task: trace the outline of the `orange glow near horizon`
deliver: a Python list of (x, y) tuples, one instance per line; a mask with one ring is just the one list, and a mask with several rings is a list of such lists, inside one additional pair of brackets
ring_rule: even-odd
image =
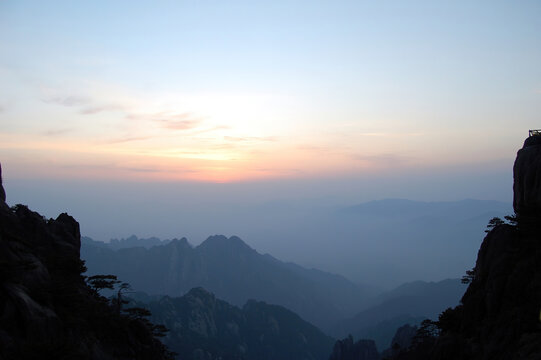
[(178, 181), (227, 182), (319, 176), (357, 172), (369, 172), (378, 170), (381, 166), (369, 161), (354, 159), (350, 153), (329, 148), (301, 146), (294, 143), (276, 142), (238, 146), (230, 146), (226, 143), (217, 143), (207, 148), (188, 147), (184, 148), (162, 147), (155, 143), (137, 144), (128, 143), (112, 144), (104, 144), (85, 140), (77, 141), (66, 139), (47, 140), (40, 136), (24, 137), (1, 135), (0, 139), (2, 148), (6, 154), (17, 154), (14, 158), (8, 157), (8, 167), (14, 168), (14, 177), (71, 178), (102, 179), (144, 181)]
[(400, 170), (457, 163), (464, 163), (464, 156), (457, 150), (452, 158), (444, 152), (448, 150), (434, 146), (431, 152), (424, 151), (426, 141), (416, 144), (423, 135), (369, 134), (362, 137), (364, 141), (355, 148), (330, 141), (330, 137), (317, 138), (269, 137), (236, 137), (222, 134), (206, 135), (202, 138), (195, 136), (155, 136), (151, 138), (135, 137), (122, 141), (68, 137), (50, 137), (38, 134), (0, 134), (0, 148), (4, 154), (2, 161), (10, 176), (16, 178), (67, 178), (138, 181), (190, 181), (218, 183), (315, 177), (331, 177), (378, 173), (391, 174)]

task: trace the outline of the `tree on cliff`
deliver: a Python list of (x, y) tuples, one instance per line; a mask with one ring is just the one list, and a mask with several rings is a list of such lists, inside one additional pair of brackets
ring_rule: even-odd
[(492, 217), (494, 218), (490, 219), (488, 224), (487, 225), (487, 229), (484, 231), (487, 233), (491, 231), (494, 228), (505, 223), (501, 218), (497, 217)]

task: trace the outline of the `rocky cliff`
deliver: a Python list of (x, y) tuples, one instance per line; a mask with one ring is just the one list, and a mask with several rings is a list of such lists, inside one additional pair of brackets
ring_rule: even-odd
[(440, 335), (434, 338), (429, 336), (423, 347), (423, 339), (417, 339), (417, 346), (393, 358), (397, 359), (477, 360), (541, 359), (541, 193), (541, 136), (532, 136), (525, 141), (524, 146), (518, 153), (514, 167), (514, 206), (517, 221), (495, 226), (486, 236), (479, 251), (475, 267), (470, 277), (471, 282), (458, 307), (446, 310), (435, 324)]
[(342, 340), (337, 341), (334, 346), (333, 351), (328, 360), (380, 360), (380, 356), (378, 352), (375, 344), (373, 340), (365, 340), (361, 339), (354, 343), (352, 336), (348, 336), (348, 337)]
[(541, 213), (541, 136), (531, 136), (525, 140), (523, 148), (518, 151), (517, 157), (513, 168), (514, 180), (514, 184), (513, 188), (514, 194), (513, 206), (516, 213), (522, 223), (528, 223), (528, 225), (540, 225)]
[(100, 296), (87, 285), (82, 274), (86, 270), (79, 256), (80, 242), (79, 224), (70, 216), (64, 213), (53, 219), (48, 220), (22, 204), (10, 208), (5, 202), (5, 194), (0, 182), (0, 313), (0, 359), (35, 359), (39, 358), (72, 359), (164, 359), (169, 357), (164, 346), (152, 336), (151, 329), (141, 321), (118, 314), (109, 304), (106, 299)]

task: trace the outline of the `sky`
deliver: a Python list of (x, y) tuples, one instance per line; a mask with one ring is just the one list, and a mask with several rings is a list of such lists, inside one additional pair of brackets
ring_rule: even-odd
[[(164, 223), (160, 206), (184, 214), (197, 207), (200, 214), (225, 214), (231, 207), (285, 200), (336, 206), (392, 197), (419, 200), (455, 200), (472, 198), (510, 202), (513, 160), (529, 129), (541, 128), (541, 2), (537, 1), (204, 1), (0, 1), (0, 158), (9, 203), (24, 203), (51, 217), (66, 210), (80, 220), (83, 233), (103, 239), (136, 234), (163, 236), (182, 235), (187, 224)], [(199, 227), (199, 233), (216, 231), (202, 215), (189, 224)], [(146, 199), (143, 203), (129, 202), (135, 198)]]
[(259, 1), (89, 1), (0, 1), (0, 40), (3, 44), (0, 59), (0, 149), (3, 163), (13, 178), (85, 178), (152, 181), (189, 180), (211, 182), (351, 176), (373, 173), (409, 171), (441, 166), (473, 165), (486, 166), (512, 157), (529, 129), (538, 127), (541, 102), (541, 4), (537, 1)]

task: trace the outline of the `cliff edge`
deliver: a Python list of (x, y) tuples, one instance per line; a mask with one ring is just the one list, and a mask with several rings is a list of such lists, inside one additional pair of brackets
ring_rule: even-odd
[(70, 216), (64, 213), (53, 219), (48, 220), (24, 205), (8, 206), (5, 202), (5, 193), (0, 181), (0, 292), (0, 360), (45, 358), (68, 359), (167, 359), (169, 355), (165, 347), (153, 337), (151, 329), (141, 321), (121, 315), (111, 307), (107, 300), (87, 286), (83, 273), (86, 269), (79, 256), (80, 246), (79, 224)]
[[(541, 359), (541, 136), (537, 135), (526, 139), (523, 148), (519, 150), (513, 167), (514, 181), (514, 202), (515, 218), (511, 217), (510, 223), (497, 225), (485, 237), (480, 248), (474, 269), (468, 276), (470, 284), (458, 307), (444, 311), (437, 322), (432, 323), (433, 328), (428, 327), (424, 328), (424, 335), (418, 332), (413, 345), (409, 350), (392, 357), (392, 359), (471, 360), (482, 360)], [(432, 337), (430, 332), (435, 329), (438, 336)]]
[(539, 227), (541, 224), (541, 135), (531, 136), (525, 140), (523, 148), (518, 151), (513, 170), (514, 178), (514, 184), (513, 188), (514, 194), (513, 206), (516, 214), (520, 222), (530, 227)]

